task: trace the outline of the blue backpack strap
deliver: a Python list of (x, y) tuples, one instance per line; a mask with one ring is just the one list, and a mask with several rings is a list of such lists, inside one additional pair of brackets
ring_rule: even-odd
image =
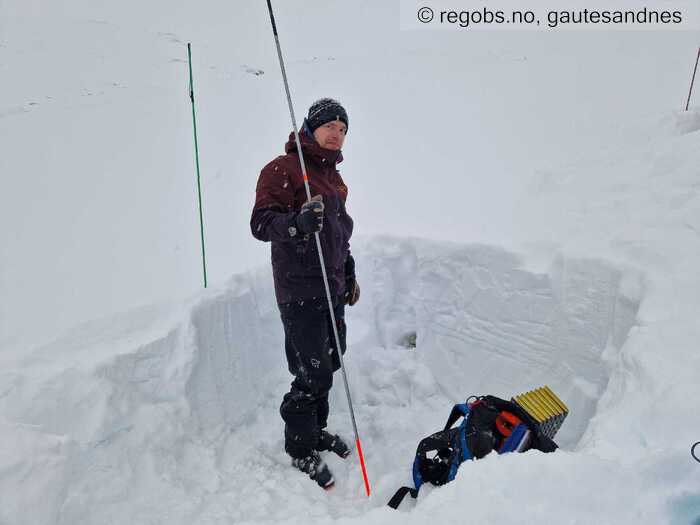
[(474, 457), (472, 452), (467, 443), (467, 419), (466, 416), (460, 427), (459, 438), (460, 442), (461, 456), (461, 462), (474, 459)]
[(421, 473), (420, 472), (420, 463), (421, 459), (422, 459), (420, 455), (416, 455), (413, 465), (412, 469), (412, 473), (416, 492), (419, 490), (424, 481)]
[(470, 406), (466, 403), (462, 403), (454, 406), (446, 424), (446, 429), (451, 428), (454, 423), (461, 417), (463, 417), (459, 430), (455, 437), (455, 449), (458, 451), (452, 459), (448, 476), (448, 481), (454, 480), (458, 469), (462, 462), (468, 460), (473, 459), (473, 455), (467, 444), (466, 436), (467, 432), (467, 424), (470, 412)]
[(498, 451), (499, 454), (510, 452), (523, 451), (529, 444), (531, 431), (528, 428), (526, 424), (520, 422), (512, 431), (510, 435), (503, 443)]
[(469, 406), (466, 403), (454, 405), (449, 417), (445, 426), (444, 431), (448, 430), (462, 417), (466, 419), (469, 414), (470, 410)]

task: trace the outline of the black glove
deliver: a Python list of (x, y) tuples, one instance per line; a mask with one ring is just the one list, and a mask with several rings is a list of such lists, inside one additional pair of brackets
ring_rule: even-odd
[(303, 204), (300, 211), (295, 220), (297, 230), (302, 234), (307, 235), (321, 231), (323, 226), (324, 210), (324, 206), (321, 195), (316, 195), (309, 201)]
[(358, 302), (360, 298), (360, 289), (359, 285), (355, 279), (350, 280), (346, 280), (345, 304), (350, 306), (354, 306)]
[(349, 253), (345, 265), (345, 279), (346, 289), (344, 297), (344, 303), (350, 306), (352, 306), (358, 302), (360, 297), (360, 288), (356, 280), (355, 273), (355, 260)]

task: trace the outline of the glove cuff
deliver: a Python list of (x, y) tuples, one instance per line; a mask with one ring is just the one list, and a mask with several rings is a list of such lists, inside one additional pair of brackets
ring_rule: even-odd
[(303, 234), (303, 233), (297, 221), (298, 213), (291, 215), (288, 222), (288, 232), (291, 238), (295, 238)]
[(346, 282), (351, 280), (355, 280), (356, 276), (355, 271), (355, 261), (352, 255), (349, 252), (345, 264), (345, 276)]

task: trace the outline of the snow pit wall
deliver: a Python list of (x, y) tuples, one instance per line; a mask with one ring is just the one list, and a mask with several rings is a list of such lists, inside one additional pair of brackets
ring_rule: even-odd
[[(385, 347), (405, 345), (408, 351), (418, 352), (445, 396), (459, 403), (471, 395), (493, 394), (506, 398), (548, 384), (568, 405), (570, 414), (556, 439), (565, 448), (574, 447), (583, 434), (606, 387), (618, 354), (635, 319), (641, 299), (641, 276), (629, 270), (623, 271), (602, 260), (555, 258), (546, 274), (527, 271), (518, 257), (499, 248), (477, 245), (461, 246), (421, 241), (375, 240), (358, 259), (358, 271), (363, 284), (364, 302), (349, 315), (349, 331), (354, 316), (367, 318), (372, 333), (365, 334)], [(416, 349), (404, 343), (415, 339)]]
[[(504, 250), (487, 246), (455, 246), (424, 241), (386, 238), (361, 243), (355, 249), (363, 295), (357, 307), (347, 309), (351, 354), (353, 345), (398, 346), (416, 334), (416, 350), (435, 377), (442, 394), (457, 402), (472, 394), (492, 393), (506, 398), (547, 383), (568, 405), (572, 412), (557, 439), (564, 447), (575, 446), (595, 412), (597, 401), (605, 389), (615, 358), (635, 320), (640, 297), (628, 297), (621, 292), (624, 272), (601, 260), (556, 258), (546, 273), (527, 272), (518, 257)], [(240, 276), (231, 282), (226, 292), (202, 300), (191, 310), (191, 331), (194, 364), (186, 388), (194, 433), (213, 437), (242, 423), (259, 404), (263, 391), (280, 396), (274, 387), (286, 373), (282, 332), (269, 272), (263, 271), (254, 278)]]
[(274, 388), (275, 379), (286, 372), (283, 344), (284, 339), (278, 309), (273, 295), (272, 278), (269, 272), (237, 278), (230, 283), (230, 291), (199, 304), (192, 313), (191, 322), (197, 361), (187, 385), (187, 398), (192, 409), (193, 421), (197, 428), (197, 433), (212, 436), (241, 424), (251, 411), (255, 411), (260, 404), (260, 400), (267, 388)]
[[(85, 323), (55, 342), (33, 351), (30, 355), (0, 373), (0, 445), (0, 490), (7, 494), (22, 486), (21, 492), (0, 510), (0, 523), (27, 524), (84, 524), (133, 521), (134, 516), (159, 515), (180, 523), (193, 504), (186, 495), (193, 489), (215, 492), (218, 482), (215, 463), (226, 437), (258, 409), (261, 397), (278, 395), (283, 351), (279, 318), (268, 271), (260, 278), (252, 273), (234, 277), (226, 287), (204, 292), (190, 303), (143, 322), (144, 312), (130, 312), (107, 320)], [(149, 496), (154, 489), (164, 496), (162, 502)]]

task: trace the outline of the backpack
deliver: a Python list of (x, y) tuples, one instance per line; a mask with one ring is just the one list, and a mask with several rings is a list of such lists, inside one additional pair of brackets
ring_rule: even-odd
[[(482, 458), (494, 450), (499, 454), (510, 452), (523, 452), (531, 448), (546, 452), (553, 452), (558, 446), (541, 428), (532, 416), (516, 403), (488, 395), (479, 397), (472, 396), (464, 403), (455, 405), (452, 410), (443, 429), (421, 440), (418, 445), (413, 465), (412, 472), (415, 488), (401, 487), (387, 504), (396, 510), (406, 495), (411, 494), (412, 498), (417, 498), (421, 486), (426, 482), (438, 486), (443, 485), (453, 480), (459, 467), (464, 461)], [(453, 427), (461, 419), (460, 425)]]

